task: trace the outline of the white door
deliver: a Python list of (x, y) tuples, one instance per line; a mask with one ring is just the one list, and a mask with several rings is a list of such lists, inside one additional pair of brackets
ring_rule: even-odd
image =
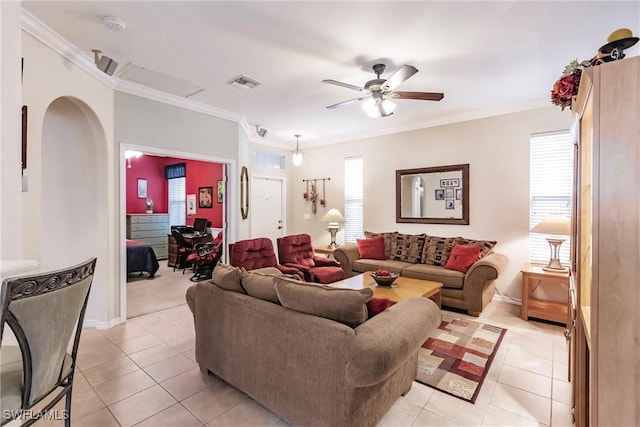
[(277, 254), (277, 238), (283, 236), (284, 230), (283, 196), (284, 182), (283, 178), (277, 178), (252, 176), (251, 197), (252, 215), (250, 215), (251, 221), (251, 238), (264, 237), (270, 238), (273, 242), (274, 248)]

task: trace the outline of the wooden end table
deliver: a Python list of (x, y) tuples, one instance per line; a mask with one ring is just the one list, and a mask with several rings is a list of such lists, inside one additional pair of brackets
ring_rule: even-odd
[(377, 285), (370, 272), (366, 272), (347, 279), (329, 284), (328, 286), (351, 289), (362, 289), (366, 287), (372, 288), (375, 297), (382, 298), (388, 298), (392, 304), (408, 298), (418, 296), (432, 299), (441, 309), (441, 289), (443, 284), (439, 282), (403, 277), (398, 277), (394, 283), (398, 287), (382, 287)]
[[(568, 300), (569, 272), (551, 272), (543, 270), (542, 265), (530, 264), (526, 264), (521, 271), (522, 275), (522, 299), (521, 318), (526, 321), (530, 317), (552, 321), (565, 324), (569, 324), (569, 302)], [(563, 302), (551, 301), (534, 298), (530, 295), (533, 289), (532, 285), (541, 281), (552, 282), (567, 287), (567, 300)]]

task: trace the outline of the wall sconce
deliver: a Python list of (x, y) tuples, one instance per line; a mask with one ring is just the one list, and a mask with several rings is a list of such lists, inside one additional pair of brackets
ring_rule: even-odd
[(127, 162), (127, 168), (131, 168), (131, 159), (134, 158), (138, 158), (142, 156), (143, 154), (142, 152), (131, 150), (126, 150), (125, 153), (125, 158)]
[(328, 222), (327, 229), (330, 233), (331, 241), (327, 248), (333, 249), (338, 247), (336, 240), (336, 235), (340, 228), (339, 223), (344, 222), (344, 218), (342, 214), (336, 208), (332, 208), (322, 217), (321, 222)]
[(302, 163), (303, 159), (303, 155), (301, 151), (299, 149), (299, 137), (302, 135), (297, 134), (293, 136), (297, 137), (296, 138), (296, 150), (292, 155), (292, 160), (294, 165), (299, 167)]

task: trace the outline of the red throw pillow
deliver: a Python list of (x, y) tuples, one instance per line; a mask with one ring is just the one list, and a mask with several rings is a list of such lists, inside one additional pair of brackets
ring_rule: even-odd
[(384, 247), (384, 238), (382, 236), (378, 237), (364, 239), (357, 239), (357, 244), (360, 257), (365, 259), (384, 260), (386, 259)]
[(390, 301), (388, 298), (381, 298), (373, 297), (366, 303), (368, 311), (368, 317), (369, 319), (380, 313), (388, 308)]
[(466, 273), (469, 268), (478, 260), (480, 254), (481, 248), (480, 246), (466, 245), (455, 245), (452, 249), (449, 257), (445, 266), (446, 269), (454, 270)]

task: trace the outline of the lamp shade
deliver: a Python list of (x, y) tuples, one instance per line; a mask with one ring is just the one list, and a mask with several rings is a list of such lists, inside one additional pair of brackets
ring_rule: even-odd
[(533, 233), (543, 234), (550, 235), (570, 235), (570, 218), (563, 215), (553, 214), (546, 217), (530, 230)]
[(294, 166), (299, 166), (302, 164), (303, 160), (303, 153), (298, 151), (297, 151), (292, 154), (292, 159)]
[(344, 218), (340, 211), (335, 208), (331, 208), (321, 219), (322, 222), (335, 223), (344, 222)]

